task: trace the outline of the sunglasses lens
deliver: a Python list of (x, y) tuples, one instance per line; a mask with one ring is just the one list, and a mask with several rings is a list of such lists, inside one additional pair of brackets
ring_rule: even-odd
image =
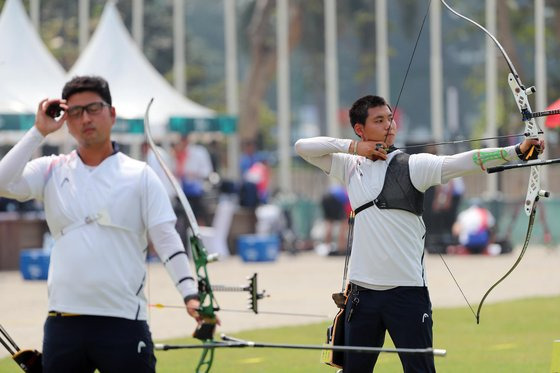
[(71, 117), (77, 117), (81, 115), (83, 111), (83, 107), (81, 106), (73, 106), (75, 107), (70, 107), (67, 111), (68, 115)]

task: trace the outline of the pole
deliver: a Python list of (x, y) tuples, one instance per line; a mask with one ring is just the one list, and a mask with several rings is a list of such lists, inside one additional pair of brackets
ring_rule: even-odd
[(279, 134), (278, 133), (279, 145), (279, 182), (281, 191), (287, 193), (291, 191), (291, 176), (290, 171), (291, 165), (290, 122), (290, 79), (289, 56), (289, 47), (288, 43), (289, 37), (289, 0), (277, 0), (277, 36), (278, 60), (277, 64), (278, 68), (277, 72), (278, 106), (277, 111)]
[(143, 51), (143, 34), (144, 4), (144, 0), (133, 0), (132, 7), (132, 34), (135, 41), (139, 49)]
[[(486, 112), (487, 132), (485, 136), (490, 137), (497, 136), (497, 117), (496, 113), (497, 103), (497, 74), (496, 45), (491, 39), (486, 38), (486, 57), (485, 70), (486, 90), (487, 94), (486, 99)], [(496, 35), (496, 0), (486, 0), (486, 28), (492, 35)], [(496, 199), (498, 192), (498, 175), (489, 175), (487, 179), (487, 194), (492, 199)], [(488, 141), (490, 147), (497, 147), (498, 144), (495, 138)]]
[(376, 17), (375, 21), (376, 41), (376, 75), (378, 96), (379, 95), (389, 100), (390, 97), (389, 70), (388, 43), (387, 0), (375, 0), (375, 13)]
[[(237, 43), (236, 10), (236, 0), (224, 0), (224, 22), (225, 56), (226, 104), (228, 114), (235, 117), (239, 116), (239, 91), (238, 84)], [(239, 180), (240, 176), (239, 167), (239, 141), (238, 130), (236, 132), (228, 136), (227, 142), (228, 168), (227, 173), (232, 180)]]
[(89, 38), (89, 14), (90, 0), (79, 0), (78, 6), (79, 18), (79, 50), (82, 51), (84, 50), (88, 42)]
[(430, 79), (431, 101), (431, 118), (433, 138), (436, 142), (443, 141), (443, 108), (442, 104), (443, 98), (443, 72), (441, 50), (441, 4), (438, 0), (431, 4), (430, 15)]
[(185, 0), (174, 0), (173, 5), (173, 40), (174, 62), (173, 66), (174, 86), (182, 95), (186, 95), (187, 91), (186, 87), (185, 66), (185, 51), (184, 47), (185, 43), (184, 20), (185, 17), (183, 4)]

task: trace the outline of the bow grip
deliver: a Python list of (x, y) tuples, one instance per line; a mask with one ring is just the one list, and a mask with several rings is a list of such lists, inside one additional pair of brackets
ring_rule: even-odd
[(216, 318), (204, 318), (203, 322), (197, 326), (193, 334), (194, 338), (204, 341), (208, 340), (212, 340), (215, 332), (216, 326)]

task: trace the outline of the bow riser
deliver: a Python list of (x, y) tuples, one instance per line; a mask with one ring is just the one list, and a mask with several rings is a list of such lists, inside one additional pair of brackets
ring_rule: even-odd
[[(542, 133), (542, 129), (541, 129), (532, 115), (532, 111), (529, 103), (528, 96), (536, 91), (534, 87), (532, 87), (525, 89), (519, 83), (519, 79), (514, 77), (511, 72), (508, 76), (508, 82), (515, 99), (518, 108), (522, 115), (525, 126), (525, 137), (531, 139), (538, 139)], [(547, 196), (548, 193), (540, 189), (540, 166), (533, 166), (530, 170), (530, 174), (524, 208), (526, 215), (530, 216), (536, 201), (539, 196)]]
[(200, 239), (193, 234), (190, 239), (191, 249), (193, 260), (195, 264), (199, 290), (199, 298), (200, 304), (199, 311), (203, 318), (203, 322), (198, 326), (193, 335), (196, 338), (204, 341), (213, 339), (215, 329), (217, 320), (215, 314), (220, 308), (214, 295), (210, 282), (207, 269), (207, 265), (209, 262), (209, 256)]

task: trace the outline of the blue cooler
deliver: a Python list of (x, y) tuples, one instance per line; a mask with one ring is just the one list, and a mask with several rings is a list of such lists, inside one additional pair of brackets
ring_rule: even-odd
[(26, 249), (20, 251), (20, 271), (22, 275), (25, 280), (46, 280), (48, 275), (48, 271), (50, 260), (50, 254), (46, 252), (41, 249)]
[(239, 235), (238, 240), (237, 251), (244, 262), (256, 262), (275, 261), (278, 255), (280, 244), (279, 236), (274, 235)]

